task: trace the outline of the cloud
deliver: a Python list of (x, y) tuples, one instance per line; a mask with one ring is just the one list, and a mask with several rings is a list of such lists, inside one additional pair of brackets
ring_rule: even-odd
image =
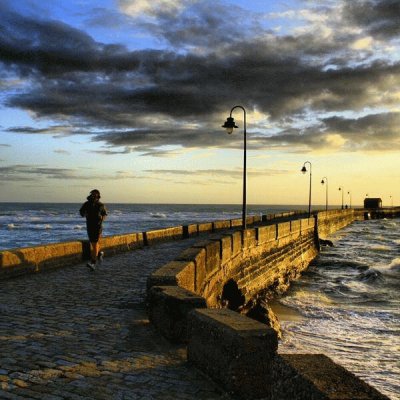
[(56, 149), (52, 152), (59, 154), (68, 155), (72, 154), (70, 152), (62, 149)]
[(114, 174), (107, 175), (103, 174), (97, 176), (92, 174), (82, 174), (81, 170), (65, 168), (51, 168), (51, 167), (23, 164), (16, 164), (14, 165), (9, 165), (0, 167), (0, 182), (18, 182), (31, 181), (39, 178), (65, 181), (66, 180), (81, 180), (85, 181), (98, 179), (104, 180), (127, 179), (135, 179), (138, 177), (133, 174), (119, 171)]
[(354, 119), (350, 118), (333, 117), (322, 120), (327, 131), (337, 132), (347, 141), (348, 150), (381, 151), (398, 151), (400, 148), (400, 133), (399, 129), (400, 123), (400, 113), (383, 113), (379, 114), (373, 114)]
[(12, 146), (8, 144), (4, 144), (0, 143), (0, 147), (10, 147)]
[[(227, 178), (236, 180), (237, 179), (242, 179), (243, 175), (243, 169), (235, 169), (231, 170), (225, 169), (205, 169), (189, 170), (169, 169), (152, 169), (150, 170), (145, 170), (144, 172), (157, 175), (167, 175), (186, 176), (190, 177), (194, 176), (202, 177), (200, 176)], [(292, 172), (291, 171), (278, 169), (263, 169), (247, 168), (247, 175), (250, 177), (260, 177), (280, 175), (284, 175)]]
[(131, 16), (136, 17), (145, 15), (152, 16), (159, 16), (165, 14), (174, 15), (188, 5), (195, 2), (192, 0), (119, 0), (118, 3), (121, 10), (125, 13)]
[(265, 138), (261, 137), (257, 138), (261, 145), (270, 146), (270, 148), (285, 149), (290, 152), (292, 148), (302, 149), (303, 152), (320, 151), (320, 150), (329, 151), (341, 151), (345, 152), (362, 151), (372, 152), (379, 151), (387, 151), (385, 152), (398, 151), (400, 148), (400, 132), (398, 127), (400, 126), (400, 113), (390, 113), (372, 114), (357, 118), (331, 117), (322, 119), (316, 124), (304, 130), (298, 129), (290, 129), (281, 132), (277, 135)]
[(382, 39), (389, 38), (397, 38), (400, 33), (400, 2), (397, 0), (354, 0), (352, 1), (345, 2), (343, 10), (345, 18), (351, 22), (365, 29), (368, 33)]
[[(325, 115), (335, 115), (339, 119), (347, 112), (361, 113), (378, 108), (389, 109), (397, 104), (400, 87), (400, 62), (365, 54), (371, 37), (390, 38), (392, 30), (387, 28), (385, 37), (383, 25), (389, 27), (392, 19), (384, 6), (396, 12), (395, 4), (388, 1), (357, 1), (364, 11), (372, 7), (372, 22), (363, 19), (361, 11), (345, 2), (341, 12), (332, 17), (325, 6), (323, 19), (318, 13), (320, 9), (302, 13), (302, 17), (314, 23), (310, 28), (276, 34), (263, 25), (261, 17), (247, 12), (243, 19), (242, 10), (234, 7), (228, 9), (219, 2), (208, 8), (206, 2), (188, 1), (127, 1), (120, 1), (123, 20), (130, 18), (151, 35), (164, 41), (164, 48), (132, 51), (121, 45), (100, 43), (84, 32), (59, 21), (30, 18), (5, 9), (0, 15), (0, 62), (9, 73), (26, 82), (23, 87), (7, 96), (4, 105), (30, 111), (36, 118), (53, 119), (55, 126), (47, 128), (17, 127), (7, 129), (11, 133), (64, 135), (87, 134), (106, 147), (99, 152), (110, 155), (123, 154), (135, 151), (148, 156), (169, 156), (184, 148), (242, 148), (241, 134), (226, 138), (220, 127), (232, 106), (238, 104), (244, 105), (250, 114), (256, 111), (267, 117), (262, 122), (248, 119), (249, 145), (250, 149), (289, 148), (292, 152), (307, 149), (329, 150), (333, 147), (360, 150), (368, 149), (373, 144), (372, 137), (366, 135), (364, 145), (353, 141), (356, 136), (343, 136), (332, 129), (328, 120), (323, 120)], [(140, 20), (144, 13), (151, 16), (150, 21)], [(309, 128), (305, 134), (303, 120), (309, 121)], [(360, 32), (350, 30), (360, 26), (366, 31)], [(373, 124), (375, 118), (371, 118), (365, 121)], [(241, 115), (234, 116), (240, 122)]]
[(76, 128), (66, 125), (54, 125), (49, 127), (41, 128), (36, 128), (29, 126), (19, 126), (8, 128), (4, 130), (5, 132), (21, 134), (34, 135), (36, 134), (41, 135), (53, 135), (54, 138), (69, 136), (75, 134), (84, 134), (88, 131), (77, 130)]

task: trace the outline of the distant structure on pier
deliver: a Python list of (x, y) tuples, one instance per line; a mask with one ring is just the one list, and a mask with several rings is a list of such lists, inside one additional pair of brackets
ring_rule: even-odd
[(380, 198), (365, 198), (364, 201), (364, 208), (371, 209), (377, 209), (382, 208), (382, 199)]

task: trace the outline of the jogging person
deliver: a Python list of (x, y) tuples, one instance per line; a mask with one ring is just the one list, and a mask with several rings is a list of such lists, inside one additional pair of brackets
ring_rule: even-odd
[(88, 197), (86, 202), (81, 207), (79, 212), (82, 217), (86, 217), (87, 234), (90, 242), (91, 252), (91, 259), (86, 266), (92, 270), (95, 270), (97, 258), (101, 263), (103, 256), (103, 252), (100, 252), (99, 240), (102, 233), (102, 223), (107, 213), (105, 205), (99, 201), (101, 197), (99, 190), (93, 189)]

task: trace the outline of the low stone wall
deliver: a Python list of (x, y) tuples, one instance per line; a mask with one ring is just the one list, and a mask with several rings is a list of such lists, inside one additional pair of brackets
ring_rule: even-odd
[[(0, 252), (0, 280), (5, 279), (23, 274), (40, 272), (46, 270), (77, 264), (90, 257), (90, 246), (87, 240), (79, 241), (49, 244), (41, 246), (4, 250)], [(181, 226), (171, 227), (143, 232), (103, 237), (100, 241), (101, 248), (108, 254), (114, 254), (163, 241), (176, 240), (203, 233), (214, 232), (241, 226), (243, 220), (225, 220)], [(250, 225), (256, 224), (262, 221), (263, 216), (249, 216), (246, 223)]]
[(345, 227), (351, 223), (356, 220), (360, 220), (364, 219), (363, 212), (356, 211), (353, 209), (346, 209), (344, 210), (333, 210), (321, 212), (317, 213), (318, 223), (318, 232), (320, 237), (324, 238), (337, 231)]
[[(149, 319), (164, 336), (174, 342), (188, 342), (188, 360), (194, 364), (240, 398), (246, 399), (261, 398), (278, 400), (317, 399), (388, 399), (324, 355), (279, 355), (276, 351), (276, 332), (260, 323), (222, 307), (231, 305), (224, 302), (223, 295), (226, 282), (233, 282), (236, 286), (243, 305), (259, 292), (284, 292), (319, 252), (319, 236), (324, 237), (348, 225), (363, 215), (351, 209), (319, 213), (313, 217), (272, 224), (214, 236), (187, 249), (175, 260), (166, 264), (148, 278), (148, 299)], [(267, 217), (263, 217), (263, 222), (267, 224), (273, 222)]]
[[(261, 292), (270, 291), (276, 293), (282, 293), (286, 291), (292, 281), (296, 279), (318, 253), (318, 238), (314, 217), (296, 220), (251, 228), (241, 231), (226, 232), (219, 235), (211, 235), (208, 240), (199, 242), (184, 251), (173, 261), (166, 264), (152, 274), (147, 281), (150, 319), (157, 326), (156, 320), (170, 320), (170, 323), (165, 323), (158, 327), (165, 336), (171, 338), (175, 341), (187, 341), (185, 329), (175, 329), (174, 320), (175, 311), (171, 310), (172, 315), (168, 315), (168, 308), (157, 308), (163, 315), (157, 316), (157, 310), (152, 310), (153, 304), (158, 304), (166, 286), (177, 286), (204, 298), (208, 307), (222, 307), (229, 299), (222, 299), (224, 287), (228, 281), (233, 281), (243, 297), (242, 303), (245, 304)], [(165, 327), (170, 327), (171, 331), (183, 333), (183, 337), (175, 337), (171, 332), (165, 331)], [(162, 290), (156, 289), (152, 290), (153, 287), (161, 287)]]
[[(0, 280), (24, 274), (41, 272), (42, 271), (77, 264), (90, 257), (90, 246), (88, 241), (77, 241), (75, 242), (69, 242), (50, 244), (40, 246), (0, 251)], [(105, 237), (100, 240), (101, 248), (109, 254), (114, 254), (123, 251), (131, 250), (144, 245), (143, 233), (134, 233), (132, 234)]]

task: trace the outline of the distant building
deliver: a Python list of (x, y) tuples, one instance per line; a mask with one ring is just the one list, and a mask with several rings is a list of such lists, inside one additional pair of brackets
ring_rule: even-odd
[(371, 209), (383, 208), (382, 207), (382, 199), (380, 198), (365, 198), (364, 201), (364, 208)]

